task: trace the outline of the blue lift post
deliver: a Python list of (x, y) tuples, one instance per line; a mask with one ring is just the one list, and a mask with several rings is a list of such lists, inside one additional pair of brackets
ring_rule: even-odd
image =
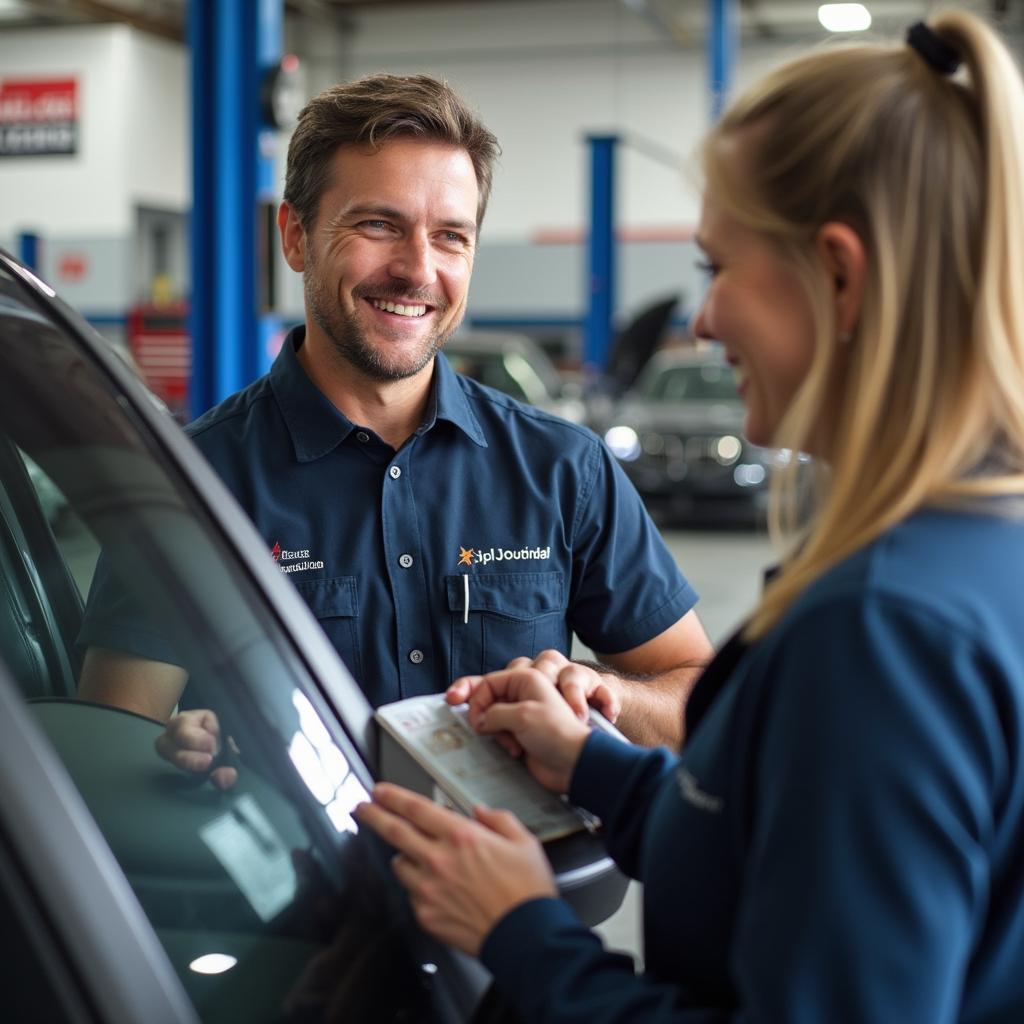
[[(260, 126), (260, 87), (272, 48), (280, 55), (281, 0), (193, 0), (188, 5), (188, 29), (192, 63), (193, 205), (191, 220), (191, 303), (192, 375), (190, 391), (191, 415), (197, 415), (256, 378), (262, 367), (257, 301), (258, 248), (256, 239), (261, 156), (258, 141)], [(268, 42), (260, 37), (276, 30), (277, 38)]]
[(736, 0), (708, 0), (707, 65), (708, 63), (712, 123), (718, 120), (724, 108), (731, 84), (733, 66), (736, 48)]
[[(259, 22), (257, 40), (260, 81), (257, 85), (258, 90), (269, 69), (276, 65), (282, 59), (284, 35), (283, 26), (284, 9), (283, 0), (259, 0)], [(277, 196), (274, 155), (277, 149), (278, 129), (269, 127), (265, 122), (260, 125), (258, 136), (256, 195), (257, 207), (265, 209)], [(260, 376), (268, 371), (273, 360), (272, 344), (281, 331), (280, 317), (271, 308), (257, 309), (256, 372)], [(263, 258), (268, 261), (275, 261), (277, 254), (276, 235), (263, 250)], [(260, 271), (265, 274), (271, 272), (264, 266)]]
[(35, 272), (39, 272), (40, 242), (40, 236), (33, 232), (21, 232), (18, 236), (18, 255), (23, 264)]
[(595, 378), (606, 370), (613, 329), (612, 325), (615, 308), (615, 241), (614, 236), (615, 156), (618, 137), (613, 135), (588, 136), (591, 159), (591, 218), (588, 242), (588, 310), (585, 328), (583, 362), (588, 376)]

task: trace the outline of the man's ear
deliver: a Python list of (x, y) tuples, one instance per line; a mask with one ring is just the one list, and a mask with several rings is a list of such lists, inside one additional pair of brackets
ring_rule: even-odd
[(279, 208), (277, 219), (284, 258), (292, 270), (300, 273), (305, 270), (306, 236), (305, 230), (294, 209), (288, 202), (282, 202)]
[(843, 334), (850, 334), (855, 330), (861, 314), (866, 274), (866, 251), (861, 237), (850, 225), (839, 221), (829, 221), (822, 225), (817, 231), (816, 244), (826, 272), (832, 281), (838, 331)]

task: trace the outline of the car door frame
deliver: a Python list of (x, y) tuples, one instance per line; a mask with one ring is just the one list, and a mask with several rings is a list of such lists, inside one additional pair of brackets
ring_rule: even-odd
[(100, 830), (55, 752), (32, 718), (6, 668), (0, 662), (0, 836), (21, 880), (28, 883), (30, 902), (40, 910), (42, 920), (34, 923), (57, 940), (52, 947), (61, 950), (63, 960), (50, 975), (54, 984), (69, 976), (76, 982), (75, 991), (62, 991), (60, 999), (83, 997), (103, 1024), (198, 1024), (198, 1017), (181, 983)]

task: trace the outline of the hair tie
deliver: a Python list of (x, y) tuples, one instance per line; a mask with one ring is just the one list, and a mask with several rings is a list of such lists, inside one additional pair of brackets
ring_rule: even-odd
[(933, 70), (944, 76), (949, 76), (955, 73), (962, 63), (959, 54), (924, 22), (917, 22), (908, 29), (906, 41)]

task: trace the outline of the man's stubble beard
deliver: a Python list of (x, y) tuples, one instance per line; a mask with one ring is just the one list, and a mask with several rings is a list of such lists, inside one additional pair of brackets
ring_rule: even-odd
[[(406, 359), (388, 359), (386, 353), (375, 347), (368, 341), (355, 313), (346, 314), (336, 294), (330, 291), (325, 277), (321, 274), (311, 250), (306, 248), (306, 269), (303, 276), (306, 307), (311, 317), (324, 333), (338, 356), (368, 379), (378, 382), (398, 381), (415, 375), (429, 364), (461, 322), (461, 316), (444, 327), (440, 325), (423, 339), (421, 348)], [(390, 286), (392, 294), (388, 296), (389, 286), (375, 286), (372, 290), (375, 296), (385, 298), (415, 297), (416, 293), (397, 286)], [(426, 304), (434, 306), (438, 314), (446, 313), (448, 305), (433, 295)], [(359, 301), (358, 287), (354, 290), (353, 297)]]

